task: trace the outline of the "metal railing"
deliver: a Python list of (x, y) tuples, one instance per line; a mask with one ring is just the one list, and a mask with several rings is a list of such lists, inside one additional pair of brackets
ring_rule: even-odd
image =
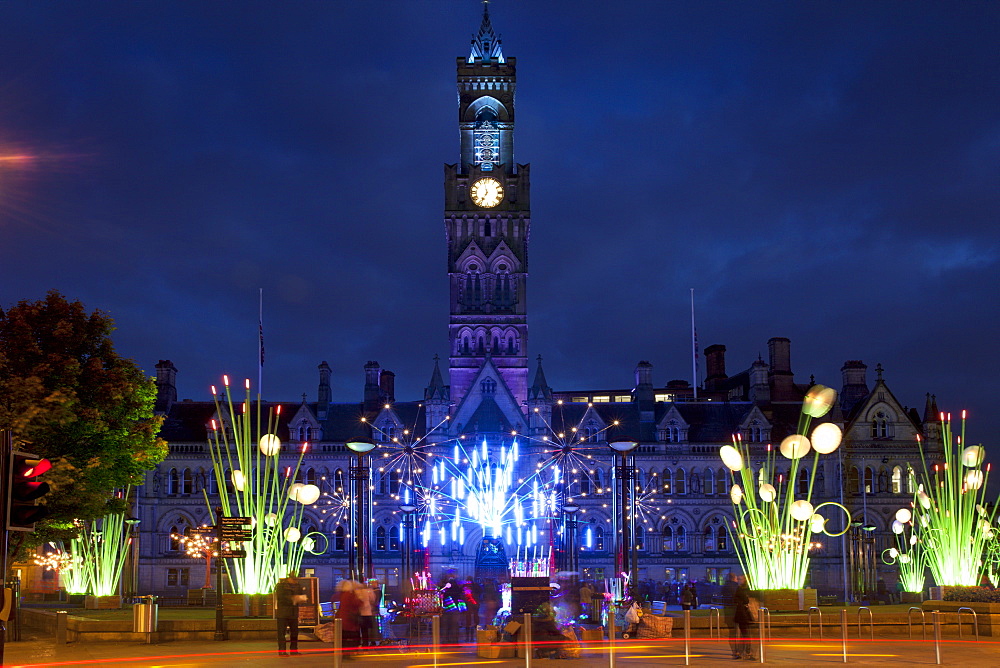
[[(722, 639), (721, 628), (721, 613), (719, 608), (713, 606), (709, 608), (709, 632), (710, 638), (715, 638)], [(713, 627), (717, 634), (713, 634)], [(713, 618), (714, 620), (714, 628), (713, 625)]]
[(819, 639), (823, 640), (823, 628), (822, 613), (818, 607), (810, 607), (808, 610), (808, 619), (807, 617), (810, 640), (813, 636), (812, 619), (814, 610), (818, 618)]
[(761, 606), (758, 610), (758, 621), (760, 625), (759, 654), (759, 661), (761, 664), (765, 663), (765, 637), (770, 640), (771, 636), (771, 616), (768, 608)]
[(921, 618), (922, 640), (926, 640), (926, 617), (922, 608), (911, 606), (908, 610), (907, 614), (908, 634), (908, 638), (912, 639), (912, 612), (915, 610), (921, 614)]
[(963, 611), (966, 611), (973, 616), (973, 625), (977, 643), (979, 640), (978, 621), (977, 614), (971, 607), (960, 607), (957, 612), (958, 618), (958, 626), (959, 638), (962, 638), (962, 617)]
[(862, 635), (862, 611), (867, 611), (869, 620), (870, 635), (870, 639), (874, 641), (874, 627), (872, 611), (869, 607), (865, 606), (858, 607), (858, 618), (859, 640)]

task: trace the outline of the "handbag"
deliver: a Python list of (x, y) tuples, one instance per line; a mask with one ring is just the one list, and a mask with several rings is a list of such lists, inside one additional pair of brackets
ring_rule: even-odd
[(759, 611), (760, 605), (758, 599), (750, 597), (747, 604), (747, 609), (749, 617), (752, 622), (757, 622), (759, 617)]

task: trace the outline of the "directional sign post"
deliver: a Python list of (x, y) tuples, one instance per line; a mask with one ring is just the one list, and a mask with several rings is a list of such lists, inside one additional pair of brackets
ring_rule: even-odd
[[(221, 517), (222, 508), (216, 507), (217, 524), (212, 527), (207, 527), (220, 543), (219, 558), (246, 558), (246, 552), (239, 543), (252, 539), (251, 517)], [(222, 583), (222, 564), (217, 562), (217, 592), (216, 623), (215, 640), (226, 640), (223, 623)]]

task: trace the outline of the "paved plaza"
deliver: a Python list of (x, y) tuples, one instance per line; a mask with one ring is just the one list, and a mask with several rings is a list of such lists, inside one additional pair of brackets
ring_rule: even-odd
[[(38, 637), (7, 644), (4, 666), (105, 665), (109, 666), (175, 668), (199, 666), (294, 666), (298, 668), (332, 668), (334, 660), (330, 645), (317, 642), (301, 642), (299, 656), (278, 657), (273, 643), (262, 641), (199, 641), (153, 644), (97, 642), (56, 645), (51, 638)], [(477, 657), (473, 644), (443, 649), (436, 657), (425, 649), (371, 651), (345, 658), (343, 666), (383, 666), (387, 668), (427, 668), (461, 666), (526, 666), (525, 658), (490, 659)], [(904, 637), (877, 638), (873, 641), (849, 640), (847, 644), (847, 664), (859, 666), (935, 665), (937, 659), (933, 641), (909, 640)], [(842, 640), (838, 639), (821, 641), (799, 638), (773, 638), (765, 647), (765, 665), (835, 665), (844, 663)], [(619, 641), (614, 645), (614, 666), (631, 668), (685, 664), (684, 638), (676, 638), (668, 641)], [(1000, 642), (984, 639), (978, 642), (949, 639), (940, 643), (941, 665), (986, 667), (1000, 665)], [(727, 641), (691, 639), (689, 666), (755, 665), (749, 661), (733, 661)], [(567, 668), (613, 665), (606, 642), (585, 647), (581, 659), (531, 659), (531, 666), (561, 666)]]

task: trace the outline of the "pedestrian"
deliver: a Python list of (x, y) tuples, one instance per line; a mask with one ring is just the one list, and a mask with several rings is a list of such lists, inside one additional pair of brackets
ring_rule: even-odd
[(355, 591), (358, 583), (345, 579), (338, 584), (337, 595), (339, 602), (335, 616), (342, 620), (342, 646), (347, 654), (346, 650), (359, 647), (360, 642), (360, 626), (361, 622), (360, 609), (360, 601)]
[(275, 601), (275, 612), (277, 631), (278, 656), (289, 656), (286, 650), (286, 631), (288, 635), (288, 645), (292, 655), (298, 655), (298, 605), (306, 601), (305, 589), (296, 580), (297, 572), (290, 572), (287, 577), (280, 580), (276, 583), (274, 591)]
[(375, 593), (373, 587), (373, 581), (370, 580), (356, 589), (356, 593), (358, 600), (358, 608), (360, 620), (359, 627), (359, 647), (365, 647), (374, 646), (372, 639), (375, 617), (375, 611), (377, 610)]
[(738, 579), (735, 573), (730, 572), (727, 577), (722, 587), (720, 594), (724, 603), (724, 617), (729, 633), (730, 646), (732, 651), (733, 659), (740, 659), (740, 654), (739, 643), (737, 635), (737, 627), (735, 619), (735, 603), (736, 593), (739, 587)]
[(454, 569), (449, 569), (446, 574), (446, 578), (439, 590), (442, 596), (441, 634), (443, 643), (447, 645), (457, 645), (459, 641), (459, 626), (465, 612), (465, 602)]
[(733, 595), (734, 623), (738, 631), (738, 636), (734, 652), (734, 659), (756, 660), (751, 651), (750, 634), (750, 625), (756, 621), (755, 615), (751, 610), (751, 593), (747, 586), (745, 576), (740, 575), (738, 579), (738, 586)]
[(598, 616), (593, 609), (593, 602), (594, 590), (589, 581), (585, 581), (580, 588), (579, 593), (580, 603), (590, 620), (592, 624)]
[(689, 584), (685, 584), (681, 592), (681, 604), (682, 610), (691, 610), (694, 599), (693, 589)]

